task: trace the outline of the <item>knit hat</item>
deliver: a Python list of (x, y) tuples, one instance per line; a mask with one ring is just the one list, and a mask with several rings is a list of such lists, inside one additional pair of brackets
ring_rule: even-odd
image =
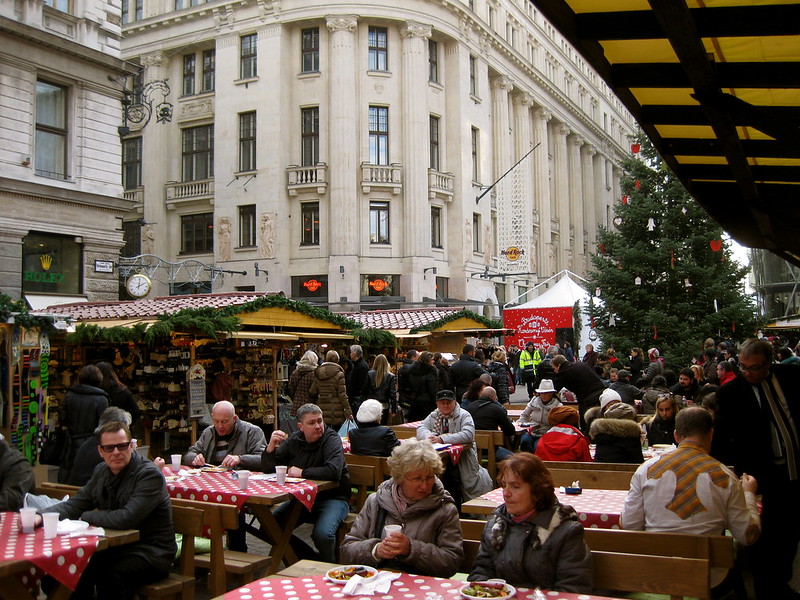
[(382, 406), (379, 401), (372, 399), (368, 399), (363, 402), (359, 408), (356, 418), (360, 423), (372, 423), (380, 421), (382, 414)]
[(575, 427), (579, 426), (579, 413), (575, 407), (561, 405), (550, 410), (548, 416), (548, 421), (551, 426), (555, 426), (561, 424), (571, 425)]
[(635, 421), (636, 419), (636, 412), (634, 408), (627, 404), (620, 402), (608, 408), (602, 417), (617, 419), (625, 419)]
[(605, 409), (607, 405), (613, 402), (621, 402), (621, 396), (615, 391), (609, 388), (606, 388), (599, 397), (601, 409)]

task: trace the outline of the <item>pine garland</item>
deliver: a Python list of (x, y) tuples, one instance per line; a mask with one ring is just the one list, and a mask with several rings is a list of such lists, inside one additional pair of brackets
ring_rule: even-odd
[(215, 311), (228, 316), (243, 313), (256, 312), (261, 309), (273, 307), (282, 308), (303, 314), (309, 317), (329, 322), (345, 330), (351, 330), (360, 327), (359, 323), (353, 320), (325, 309), (313, 306), (303, 301), (293, 300), (280, 294), (266, 295), (245, 303), (226, 307)]
[(471, 311), (465, 309), (458, 312), (433, 322), (417, 327), (411, 329), (410, 332), (412, 334), (424, 331), (432, 331), (458, 319), (462, 318), (466, 318), (474, 320), (484, 325), (490, 329), (502, 329), (504, 325), (500, 322), (491, 320)]
[(394, 334), (387, 330), (382, 329), (362, 328), (357, 328), (352, 332), (356, 342), (363, 346), (370, 348), (396, 348), (400, 347), (399, 341)]
[(54, 321), (52, 317), (46, 316), (40, 316), (31, 314), (24, 300), (14, 300), (9, 296), (5, 294), (0, 294), (0, 322), (5, 323), (12, 317), (14, 318), (14, 324), (29, 329), (38, 328), (45, 332), (50, 332), (54, 330)]

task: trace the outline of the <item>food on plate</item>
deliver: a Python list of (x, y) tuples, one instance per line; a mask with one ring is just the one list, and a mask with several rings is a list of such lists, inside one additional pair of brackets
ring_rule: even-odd
[(224, 467), (207, 465), (201, 469), (203, 471), (201, 472), (212, 473), (221, 473), (226, 472), (230, 469), (228, 469)]
[(489, 582), (474, 583), (474, 582), (462, 588), (461, 591), (462, 595), (467, 598), (490, 598), (494, 599), (505, 598), (509, 598), (514, 595), (515, 591), (512, 587), (500, 582), (495, 583)]
[(350, 565), (329, 570), (326, 575), (329, 579), (337, 581), (349, 581), (353, 576), (358, 575), (365, 578), (373, 577), (377, 574), (377, 570), (371, 567), (360, 565)]

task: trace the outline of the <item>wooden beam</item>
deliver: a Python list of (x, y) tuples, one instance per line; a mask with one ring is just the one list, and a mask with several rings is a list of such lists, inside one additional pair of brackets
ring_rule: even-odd
[[(681, 138), (664, 138), (663, 143), (664, 152), (674, 155), (703, 156), (720, 156), (722, 152), (719, 142), (715, 139)], [(750, 140), (742, 139), (741, 143), (745, 153), (748, 157), (769, 158), (800, 158), (800, 147), (771, 140)]]
[[(754, 88), (758, 89), (771, 88), (794, 89), (800, 88), (800, 62), (739, 62), (737, 63), (712, 63), (716, 81), (723, 88)], [(691, 82), (681, 63), (616, 63), (611, 66), (611, 75), (616, 85), (633, 88), (691, 88)]]

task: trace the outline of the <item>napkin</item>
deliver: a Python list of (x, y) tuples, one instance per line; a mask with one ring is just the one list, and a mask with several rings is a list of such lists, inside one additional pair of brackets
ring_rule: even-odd
[(58, 522), (57, 535), (68, 535), (70, 536), (74, 534), (81, 535), (86, 535), (86, 531), (89, 527), (89, 523), (79, 520), (65, 519)]
[(375, 576), (367, 578), (355, 575), (349, 580), (342, 590), (343, 593), (349, 595), (372, 595), (376, 592), (380, 594), (387, 594), (391, 586), (391, 582), (399, 578), (401, 573), (385, 571), (379, 571)]
[(104, 528), (100, 527), (91, 527), (80, 531), (75, 531), (67, 534), (66, 537), (73, 537), (96, 536), (105, 537), (105, 533)]

